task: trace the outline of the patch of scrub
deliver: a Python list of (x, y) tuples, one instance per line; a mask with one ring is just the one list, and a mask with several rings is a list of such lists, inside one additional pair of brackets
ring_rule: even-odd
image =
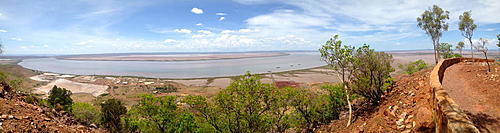
[(91, 84), (83, 83), (76, 82), (65, 79), (58, 79), (54, 81), (53, 81), (46, 85), (38, 88), (35, 88), (35, 93), (48, 94), (53, 87), (55, 85), (59, 87), (65, 88), (69, 90), (73, 93), (86, 93), (91, 94), (96, 97), (102, 94), (109, 93), (106, 91), (108, 88), (108, 86)]

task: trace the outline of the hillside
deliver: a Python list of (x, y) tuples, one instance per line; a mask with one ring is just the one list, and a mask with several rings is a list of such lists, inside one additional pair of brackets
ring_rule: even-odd
[(69, 116), (68, 113), (63, 112), (59, 112), (52, 109), (41, 107), (31, 104), (25, 102), (23, 98), (28, 96), (15, 92), (8, 92), (10, 87), (0, 82), (0, 91), (3, 95), (0, 95), (0, 132), (105, 132), (102, 130), (98, 129), (87, 126), (80, 124)]
[(368, 109), (362, 110), (359, 105), (355, 106), (358, 116), (350, 127), (345, 127), (347, 121), (345, 116), (339, 120), (333, 122), (329, 125), (324, 126), (317, 132), (336, 132), (340, 133), (351, 132), (382, 132), (386, 133), (397, 132), (404, 132), (408, 133), (413, 131), (424, 132), (433, 132), (432, 111), (430, 100), (431, 95), (429, 83), (429, 74), (431, 70), (425, 70), (409, 75), (404, 75), (396, 79), (398, 79), (393, 88), (389, 92), (384, 95), (384, 99), (376, 109)]

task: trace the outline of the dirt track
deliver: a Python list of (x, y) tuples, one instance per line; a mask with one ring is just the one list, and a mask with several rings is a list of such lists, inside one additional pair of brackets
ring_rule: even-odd
[(500, 132), (500, 104), (497, 102), (500, 101), (500, 64), (493, 65), (490, 73), (487, 72), (487, 66), (483, 63), (461, 63), (450, 66), (446, 69), (442, 83), (444, 87), (451, 97), (464, 111), (468, 112), (469, 116), (478, 128), (483, 132)]

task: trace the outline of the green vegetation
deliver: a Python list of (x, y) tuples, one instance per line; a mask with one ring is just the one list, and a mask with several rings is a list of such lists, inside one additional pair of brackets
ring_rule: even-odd
[(459, 54), (454, 54), (452, 50), (452, 45), (448, 43), (441, 43), (438, 48), (439, 53), (443, 56), (441, 57), (445, 59), (451, 58), (460, 57), (462, 56)]
[(404, 65), (400, 64), (398, 67), (404, 71), (408, 74), (412, 74), (419, 71), (424, 69), (427, 68), (428, 65), (422, 60), (417, 60), (417, 61), (409, 63), (410, 64)]
[(55, 108), (57, 110), (64, 110), (69, 112), (71, 111), (71, 107), (73, 103), (73, 101), (70, 96), (71, 96), (72, 92), (64, 88), (60, 88), (56, 86), (54, 86), (50, 92), (47, 100), (50, 106), (51, 107)]
[(155, 97), (149, 94), (147, 95), (143, 95), (139, 103), (132, 108), (128, 113), (128, 117), (124, 118), (125, 124), (126, 129), (130, 132), (173, 132), (171, 133), (195, 132), (198, 128), (194, 118), (194, 115), (186, 110), (179, 108), (176, 103), (176, 96)]
[(86, 103), (81, 103), (77, 102), (72, 105), (72, 111), (71, 113), (74, 117), (75, 118), (81, 122), (87, 124), (98, 123), (99, 119), (99, 114), (100, 114), (99, 110), (94, 107), (93, 105)]
[(116, 99), (109, 99), (100, 104), (101, 108), (101, 125), (102, 125), (107, 128), (112, 132), (117, 132), (121, 130), (121, 126), (120, 122), (121, 120), (121, 116), (125, 114), (127, 112), (126, 108), (121, 101), (120, 101)]
[(473, 59), (473, 47), (472, 38), (474, 31), (477, 27), (477, 26), (478, 25), (474, 24), (474, 21), (471, 17), (471, 11), (467, 11), (460, 15), (459, 18), (460, 22), (459, 23), (459, 29), (461, 32), (463, 37), (464, 37), (469, 40), (471, 47), (471, 55)]
[(500, 47), (500, 34), (498, 34), (497, 36), (498, 44), (497, 42), (497, 47)]
[(464, 56), (463, 55), (462, 53), (465, 43), (463, 41), (459, 41), (461, 42), (458, 42), (456, 47), (455, 47), (458, 51), (459, 49), (460, 55)]
[[(486, 45), (488, 42), (488, 40), (483, 38), (480, 38), (479, 40), (479, 44), (474, 47), (479, 51), (483, 53), (486, 59), (487, 60), (488, 60), (488, 56), (487, 55), (488, 49)], [(488, 61), (486, 62), (488, 67), (488, 72), (491, 72), (491, 70), (489, 62)]]
[(352, 81), (351, 86), (352, 92), (356, 94), (364, 97), (368, 99), (371, 103), (376, 104), (380, 101), (380, 97), (385, 90), (387, 86), (385, 85), (386, 81), (390, 79), (390, 73), (396, 71), (391, 67), (391, 63), (393, 60), (392, 55), (382, 52), (377, 52), (376, 53), (374, 49), (370, 49), (368, 45), (364, 45), (356, 50), (356, 53), (354, 57), (354, 61), (353, 65), (355, 69), (352, 72)]
[(175, 92), (179, 89), (178, 88), (170, 84), (168, 84), (168, 85), (160, 87), (156, 87), (155, 90), (162, 93), (168, 93)]
[(431, 38), (433, 42), (435, 58), (435, 62), (437, 65), (439, 58), (440, 60), (440, 54), (438, 50), (439, 40), (442, 35), (442, 31), (443, 32), (448, 30), (448, 23), (446, 22), (449, 18), (449, 11), (446, 11), (436, 5), (432, 5), (434, 6), (430, 9), (425, 11), (421, 16), (417, 18), (418, 26), (419, 27), (426, 32), (427, 35), (431, 36)]
[(352, 64), (354, 60), (353, 55), (354, 57), (354, 47), (343, 45), (341, 40), (339, 40), (339, 35), (334, 35), (331, 39), (326, 42), (319, 50), (321, 54), (322, 60), (323, 60), (334, 70), (337, 75), (341, 80), (343, 87), (344, 85), (344, 90), (346, 93), (346, 99), (348, 104), (349, 112), (349, 116), (347, 125), (348, 127), (351, 123), (352, 117), (352, 106), (349, 97), (350, 97), (348, 91), (350, 91), (348, 82), (349, 83), (353, 73), (353, 64)]

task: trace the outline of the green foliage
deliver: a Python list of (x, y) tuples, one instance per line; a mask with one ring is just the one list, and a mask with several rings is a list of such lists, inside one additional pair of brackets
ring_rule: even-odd
[(352, 92), (366, 98), (376, 105), (379, 101), (384, 89), (384, 85), (389, 77), (390, 79), (390, 73), (394, 71), (391, 65), (391, 63), (393, 60), (391, 55), (383, 52), (375, 52), (375, 50), (369, 48), (369, 45), (364, 45), (356, 50), (354, 65), (356, 69), (353, 73), (353, 79), (351, 87)]
[(400, 63), (399, 68), (401, 69), (407, 73), (408, 74), (412, 74), (419, 71), (424, 69), (427, 68), (428, 65), (422, 60), (418, 60), (414, 62), (412, 62), (406, 65), (401, 65)]
[(442, 31), (443, 32), (448, 30), (448, 23), (446, 22), (449, 18), (449, 11), (446, 11), (436, 5), (434, 5), (431, 9), (424, 11), (424, 13), (419, 17), (417, 19), (418, 24), (416, 25), (426, 32), (426, 34), (430, 36), (433, 41), (434, 48), (435, 54), (435, 60), (436, 64), (439, 58), (439, 54), (437, 50), (437, 48), (439, 44), (439, 39), (442, 35)]
[(452, 58), (456, 56), (453, 52), (451, 48), (452, 48), (452, 45), (447, 43), (441, 43), (438, 48), (438, 50), (444, 59)]
[(342, 76), (341, 79), (343, 83), (346, 83), (349, 76), (352, 65), (353, 57), (354, 53), (353, 53), (355, 48), (350, 46), (344, 45), (342, 45), (342, 41), (340, 40), (339, 39), (339, 35), (334, 35), (331, 39), (326, 42), (319, 50), (321, 54), (322, 60), (324, 60), (327, 64), (331, 66), (334, 71)]
[(95, 123), (97, 123), (99, 119), (98, 120), (100, 111), (93, 106), (93, 105), (87, 103), (83, 103), (77, 102), (72, 105), (72, 112), (71, 112), (74, 117), (75, 118), (81, 122), (88, 124)]
[(174, 86), (169, 84), (170, 85), (168, 85), (161, 87), (157, 87), (154, 89), (162, 93), (166, 93), (177, 92), (178, 88)]
[(459, 27), (458, 27), (461, 32), (462, 30), (462, 36), (464, 36), (466, 38), (472, 38), (474, 30), (478, 27), (476, 26), (478, 25), (474, 24), (474, 20), (471, 17), (471, 11), (467, 11), (460, 15), (459, 18)]
[(183, 99), (183, 102), (187, 103), (194, 112), (198, 119), (200, 126), (204, 131), (215, 132), (282, 132), (292, 127), (298, 127), (311, 130), (320, 124), (329, 122), (330, 120), (338, 118), (339, 110), (345, 109), (345, 100), (341, 98), (346, 95), (342, 91), (341, 87), (324, 87), (330, 94), (317, 94), (303, 89), (291, 88), (286, 88), (280, 89), (270, 85), (261, 83), (259, 77), (248, 74), (236, 80), (225, 90), (221, 91), (212, 100), (201, 96), (189, 96)]
[(64, 110), (69, 112), (71, 111), (71, 107), (73, 103), (73, 101), (70, 96), (72, 95), (72, 92), (64, 88), (60, 88), (56, 86), (55, 85), (49, 93), (48, 100), (49, 105), (57, 110), (63, 109)]
[(116, 99), (109, 99), (100, 104), (101, 108), (101, 123), (104, 127), (108, 128), (111, 132), (116, 132), (120, 131), (121, 127), (120, 122), (122, 114), (123, 115), (127, 112), (126, 108), (121, 101), (120, 101)]
[(176, 100), (175, 96), (156, 97), (149, 95), (143, 95), (138, 105), (135, 105), (129, 112), (129, 116), (125, 120), (125, 126), (129, 131), (152, 132), (171, 132), (173, 133), (192, 132), (196, 131), (198, 127), (195, 121), (193, 114), (177, 107)]
[(497, 37), (498, 40), (497, 47), (500, 47), (500, 34), (498, 34)]
[(458, 42), (456, 47), (455, 48), (460, 51), (460, 55), (462, 55), (462, 51), (464, 47), (465, 43), (461, 41), (459, 42)]

